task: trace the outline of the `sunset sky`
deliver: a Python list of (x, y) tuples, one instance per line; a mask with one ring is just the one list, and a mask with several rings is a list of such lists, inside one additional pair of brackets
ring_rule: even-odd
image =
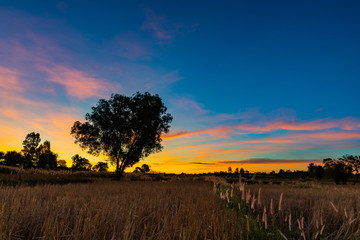
[(267, 171), (283, 169), (305, 169), (309, 162), (320, 161), (325, 158), (360, 153), (360, 1), (354, 1), (186, 1), (44, 1), (24, 1), (2, 0), (0, 4), (0, 151), (20, 150), (26, 134), (34, 131), (40, 133), (42, 140), (49, 140), (60, 159), (69, 160), (77, 153), (94, 163), (105, 158), (91, 156), (75, 145), (69, 130), (76, 120), (82, 120), (100, 98), (109, 98), (112, 93), (131, 95), (138, 91), (160, 95), (174, 118), (170, 133), (163, 138), (164, 150), (145, 159), (153, 170), (171, 173), (190, 173), (224, 171), (230, 166), (253, 171)]

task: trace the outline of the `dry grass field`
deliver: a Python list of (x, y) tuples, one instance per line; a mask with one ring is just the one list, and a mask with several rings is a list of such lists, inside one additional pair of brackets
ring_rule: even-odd
[[(226, 207), (235, 209), (245, 216), (249, 219), (261, 224), (261, 229), (267, 233), (267, 238), (278, 239), (360, 239), (360, 186), (346, 185), (341, 186), (332, 184), (326, 184), (294, 182), (290, 184), (274, 185), (248, 185), (244, 183), (229, 184), (219, 179), (212, 178), (211, 180), (215, 182), (214, 189), (223, 201)], [(248, 219), (247, 228), (251, 231), (252, 225)]]
[(92, 182), (85, 183), (53, 184), (42, 184), (42, 180), (34, 186), (21, 184), (14, 186), (0, 186), (0, 239), (360, 239), (360, 187), (351, 185), (318, 184), (311, 182), (295, 182), (280, 185), (262, 184), (228, 183), (222, 178), (209, 177), (205, 178), (190, 177), (186, 178), (173, 177), (166, 181), (151, 181), (151, 177), (146, 181), (130, 181), (133, 177), (118, 182), (105, 178), (91, 177)]
[(61, 185), (38, 185), (34, 187), (25, 186), (11, 187), (0, 187), (0, 194), (1, 209), (0, 218), (0, 227), (1, 239), (242, 239), (242, 228), (238, 214), (230, 209), (223, 208), (212, 189), (212, 183), (201, 181), (189, 182), (185, 181), (171, 182), (116, 182), (108, 180), (102, 180), (91, 183), (83, 184), (84, 183)]

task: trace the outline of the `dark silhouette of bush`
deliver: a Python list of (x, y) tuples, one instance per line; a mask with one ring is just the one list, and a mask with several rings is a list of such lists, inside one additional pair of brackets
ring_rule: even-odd
[(355, 185), (358, 182), (360, 170), (360, 156), (346, 155), (338, 159), (345, 163), (348, 167), (350, 167), (353, 174), (355, 174), (356, 178), (353, 184)]
[(19, 166), (24, 160), (24, 158), (22, 154), (16, 151), (9, 151), (5, 154), (4, 159), (4, 164), (8, 166)]
[(323, 177), (325, 172), (324, 168), (320, 165), (315, 165), (314, 163), (310, 163), (308, 167), (309, 176), (316, 179), (321, 180)]
[(333, 179), (337, 185), (341, 182), (344, 184), (346, 184), (348, 177), (352, 174), (352, 170), (350, 166), (348, 166), (345, 162), (340, 159), (334, 159), (328, 158), (323, 160), (325, 173), (326, 176)]

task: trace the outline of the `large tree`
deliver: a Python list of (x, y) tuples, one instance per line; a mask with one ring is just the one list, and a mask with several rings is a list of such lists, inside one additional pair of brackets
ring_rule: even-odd
[(138, 92), (131, 97), (118, 94), (113, 94), (109, 100), (100, 99), (96, 106), (92, 107), (92, 112), (85, 115), (86, 122), (82, 123), (78, 121), (74, 123), (71, 129), (71, 133), (75, 138), (75, 143), (78, 143), (83, 149), (87, 149), (90, 154), (97, 155), (101, 153), (107, 155), (112, 162), (116, 165), (116, 177), (120, 178), (126, 168), (131, 166), (152, 153), (158, 152), (162, 150), (161, 140), (161, 134), (169, 131), (172, 116), (168, 113), (166, 113), (167, 109), (161, 99), (158, 95), (152, 95), (146, 91), (144, 94)]

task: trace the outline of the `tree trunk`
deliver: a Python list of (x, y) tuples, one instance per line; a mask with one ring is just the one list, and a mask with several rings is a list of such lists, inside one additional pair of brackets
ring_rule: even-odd
[(120, 158), (116, 157), (116, 165), (115, 178), (116, 180), (120, 180), (121, 176), (119, 170), (119, 159)]
[(116, 167), (115, 178), (116, 180), (120, 180), (123, 175), (124, 169), (124, 162), (121, 162), (121, 164), (119, 167), (119, 161), (120, 163), (119, 159), (117, 159), (117, 163)]
[(353, 184), (354, 185), (358, 182), (359, 176), (359, 174), (356, 174), (356, 178)]

